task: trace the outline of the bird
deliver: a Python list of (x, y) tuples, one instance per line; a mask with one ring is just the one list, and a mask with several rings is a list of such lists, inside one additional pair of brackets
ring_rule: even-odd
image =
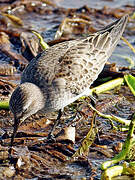
[[(122, 35), (128, 20), (128, 15), (124, 15), (123, 17), (114, 22), (102, 29), (95, 33), (90, 34), (86, 37), (82, 37), (79, 39), (72, 40), (59, 43), (50, 47), (33, 58), (24, 70), (21, 77), (21, 81), (17, 88), (13, 92), (10, 99), (9, 104), (10, 109), (14, 116), (13, 133), (11, 139), (11, 146), (13, 146), (14, 139), (16, 135), (18, 128), (25, 119), (38, 112), (45, 113), (56, 111), (59, 111), (58, 116), (56, 122), (58, 122), (60, 118), (62, 113), (62, 109), (66, 106), (72, 103), (82, 96), (89, 96), (89, 91), (90, 85), (95, 81), (102, 70), (106, 62), (111, 55), (113, 51), (118, 43)], [(53, 131), (58, 123), (55, 123), (51, 131)]]

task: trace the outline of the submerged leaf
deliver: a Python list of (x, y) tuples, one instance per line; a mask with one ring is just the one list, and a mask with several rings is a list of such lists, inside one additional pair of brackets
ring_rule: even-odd
[(126, 82), (134, 96), (135, 96), (135, 77), (129, 74), (130, 75), (125, 75), (124, 78)]

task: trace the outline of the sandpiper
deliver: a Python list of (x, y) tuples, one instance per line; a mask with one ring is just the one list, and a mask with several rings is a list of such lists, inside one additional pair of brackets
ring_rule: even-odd
[(11, 140), (11, 147), (13, 144), (14, 138), (17, 132), (19, 125), (27, 118), (31, 115), (36, 113), (41, 112), (45, 113), (59, 110), (59, 114), (57, 120), (60, 119), (61, 109), (78, 99), (79, 97), (88, 95), (90, 85), (96, 80), (99, 74), (102, 70), (107, 60), (111, 55), (117, 44), (125, 28), (128, 18), (127, 14), (120, 19), (114, 22), (108, 26), (101, 30), (84, 38), (63, 42), (55, 45), (49, 48), (41, 53), (28, 64), (23, 73), (21, 79), (21, 83), (15, 90), (12, 94), (10, 101), (10, 109), (14, 115), (14, 129), (13, 134)]

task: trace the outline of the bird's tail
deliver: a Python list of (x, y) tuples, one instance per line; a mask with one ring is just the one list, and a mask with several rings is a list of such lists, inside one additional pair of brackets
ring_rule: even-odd
[(99, 31), (97, 32), (101, 34), (102, 34), (106, 32), (108, 32), (110, 37), (111, 37), (111, 44), (110, 55), (116, 46), (119, 40), (122, 35), (128, 20), (128, 15), (126, 15), (116, 21), (107, 26)]

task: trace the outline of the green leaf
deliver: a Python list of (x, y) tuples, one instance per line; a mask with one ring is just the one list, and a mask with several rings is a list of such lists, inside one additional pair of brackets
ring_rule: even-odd
[(5, 100), (1, 101), (0, 102), (0, 109), (9, 109), (9, 101), (7, 100), (3, 101)]
[(33, 30), (32, 29), (32, 33), (33, 33), (38, 37), (39, 41), (40, 44), (43, 50), (47, 50), (45, 49), (49, 48), (49, 45), (47, 44), (39, 33)]
[(135, 77), (129, 74), (130, 75), (125, 75), (124, 78), (126, 82), (134, 96), (135, 96)]

